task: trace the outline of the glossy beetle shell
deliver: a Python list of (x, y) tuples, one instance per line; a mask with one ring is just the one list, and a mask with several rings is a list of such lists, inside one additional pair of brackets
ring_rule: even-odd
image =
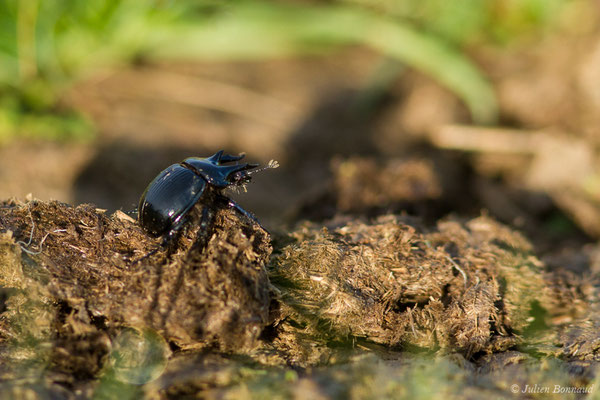
[[(209, 189), (218, 192), (227, 187), (234, 185), (242, 185), (250, 180), (250, 175), (247, 171), (256, 167), (258, 164), (245, 164), (222, 165), (224, 163), (239, 161), (243, 156), (224, 155), (222, 150), (210, 157), (206, 158), (193, 157), (187, 158), (179, 164), (175, 164), (162, 171), (148, 186), (140, 199), (138, 210), (138, 221), (145, 231), (154, 236), (159, 236), (167, 233), (171, 234), (179, 228), (184, 221), (185, 216), (195, 204), (207, 197), (213, 199), (205, 194)], [(213, 207), (211, 203), (204, 206)]]
[(199, 200), (207, 186), (206, 180), (189, 169), (175, 163), (161, 172), (149, 185), (141, 197), (138, 212), (138, 218), (141, 225), (147, 232), (154, 236), (159, 236), (175, 226)]

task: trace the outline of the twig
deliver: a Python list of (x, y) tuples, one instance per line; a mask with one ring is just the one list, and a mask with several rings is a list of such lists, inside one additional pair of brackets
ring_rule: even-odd
[(450, 261), (454, 268), (458, 270), (462, 275), (464, 280), (465, 287), (467, 286), (468, 278), (464, 270), (462, 270), (458, 264), (448, 255), (445, 255), (445, 258), (449, 261)]
[(28, 254), (33, 255), (37, 255), (41, 254), (43, 244), (47, 238), (50, 234), (55, 233), (66, 232), (66, 229), (58, 229), (48, 233), (43, 237), (38, 246), (38, 250), (36, 251), (29, 250), (28, 248), (31, 244), (33, 240), (33, 236), (35, 225), (33, 218), (31, 214), (31, 210), (29, 210), (29, 215), (31, 222), (31, 228), (29, 238), (27, 242), (21, 241), (15, 242), (20, 245), (21, 250)]

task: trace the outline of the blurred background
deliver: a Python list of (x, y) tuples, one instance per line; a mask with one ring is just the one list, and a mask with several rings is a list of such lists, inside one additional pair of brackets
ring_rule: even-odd
[(598, 164), (600, 134), (600, 3), (595, 0), (339, 0), (320, 1), (108, 0), (0, 0), (0, 197), (54, 199), (73, 204), (89, 202), (108, 210), (133, 211), (146, 185), (160, 170), (188, 156), (207, 156), (222, 148), (233, 154), (245, 152), (249, 161), (264, 163), (276, 158), (282, 167), (258, 174), (246, 193), (236, 195), (240, 203), (272, 229), (304, 219), (323, 220), (342, 214), (371, 217), (388, 212), (408, 212), (432, 222), (449, 214), (468, 217), (483, 211), (522, 231), (556, 261), (570, 248), (595, 241), (600, 235), (600, 178)]

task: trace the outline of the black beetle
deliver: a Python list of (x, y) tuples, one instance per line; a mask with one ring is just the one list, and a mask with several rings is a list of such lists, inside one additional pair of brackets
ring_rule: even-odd
[(176, 236), (184, 224), (188, 213), (199, 202), (204, 206), (202, 210), (202, 218), (200, 222), (200, 237), (207, 232), (211, 226), (216, 207), (223, 206), (231, 208), (252, 221), (258, 223), (256, 219), (232, 200), (222, 194), (223, 190), (232, 186), (243, 186), (251, 180), (251, 174), (264, 169), (278, 167), (277, 163), (273, 160), (265, 167), (257, 170), (258, 164), (248, 164), (250, 163), (222, 165), (241, 160), (245, 155), (232, 156), (226, 155), (223, 150), (207, 158), (190, 157), (177, 164), (171, 165), (156, 176), (141, 196), (138, 209), (138, 220), (142, 228), (151, 235), (156, 237), (164, 235), (163, 244), (167, 243)]

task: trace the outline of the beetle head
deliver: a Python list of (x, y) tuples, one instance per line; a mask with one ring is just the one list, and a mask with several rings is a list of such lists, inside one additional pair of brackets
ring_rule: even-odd
[(250, 182), (252, 178), (251, 175), (255, 173), (263, 171), (267, 169), (277, 168), (279, 166), (278, 161), (270, 160), (268, 164), (261, 168), (256, 168), (260, 165), (256, 164), (242, 164), (238, 167), (244, 167), (229, 174), (227, 178), (231, 185), (244, 187), (245, 191), (245, 184)]
[(251, 181), (251, 174), (270, 168), (275, 168), (277, 163), (272, 161), (265, 167), (257, 170), (258, 164), (249, 163), (224, 165), (223, 164), (241, 160), (246, 155), (242, 154), (237, 156), (227, 155), (221, 150), (209, 158), (201, 158), (193, 157), (185, 159), (182, 164), (186, 166), (204, 178), (210, 184), (217, 187), (222, 188), (230, 186), (242, 186)]

